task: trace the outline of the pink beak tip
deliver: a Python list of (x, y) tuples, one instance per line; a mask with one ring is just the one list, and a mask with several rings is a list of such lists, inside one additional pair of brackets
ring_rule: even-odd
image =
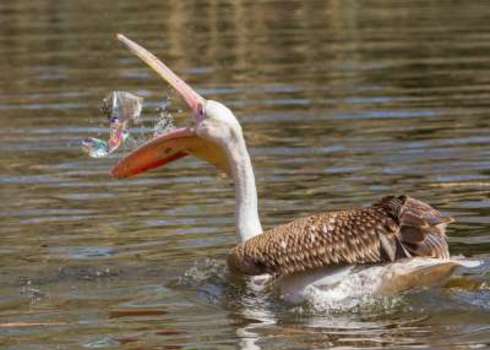
[(119, 41), (123, 41), (123, 40), (127, 39), (126, 36), (120, 33), (118, 33), (117, 32), (116, 37)]

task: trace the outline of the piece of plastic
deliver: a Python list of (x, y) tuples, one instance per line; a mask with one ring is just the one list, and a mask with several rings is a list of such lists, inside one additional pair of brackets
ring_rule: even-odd
[(121, 147), (129, 136), (129, 122), (136, 124), (140, 122), (140, 116), (142, 111), (144, 98), (125, 91), (114, 91), (103, 99), (102, 110), (108, 117), (110, 124), (110, 136), (107, 142), (102, 140), (90, 137), (82, 141), (82, 148), (91, 158), (101, 158), (106, 157)]

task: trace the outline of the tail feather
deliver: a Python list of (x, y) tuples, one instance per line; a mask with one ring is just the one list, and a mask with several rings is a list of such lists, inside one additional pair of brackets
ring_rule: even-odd
[(423, 202), (407, 196), (403, 195), (398, 197), (392, 196), (383, 198), (376, 206), (380, 206), (386, 209), (392, 216), (398, 224), (399, 228), (398, 240), (402, 247), (408, 255), (407, 257), (414, 256), (441, 258), (445, 259), (449, 258), (449, 253), (445, 230), (447, 225), (455, 220), (450, 217), (445, 217), (440, 212)]

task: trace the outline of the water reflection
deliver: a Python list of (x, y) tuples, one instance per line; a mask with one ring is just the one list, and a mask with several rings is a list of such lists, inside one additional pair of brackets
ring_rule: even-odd
[[(265, 228), (313, 212), (368, 203), (388, 193), (407, 193), (425, 200), (458, 219), (450, 230), (451, 252), (488, 260), (490, 249), (489, 228), (490, 145), (488, 115), (490, 58), (488, 5), (482, 2), (424, 1), (403, 2), (371, 1), (223, 1), (63, 2), (20, 0), (0, 3), (0, 68), (5, 78), (0, 80), (0, 186), (4, 205), (0, 208), (0, 347), (5, 348), (117, 348), (219, 348), (373, 348), (428, 347), (458, 349), (489, 346), (488, 264), (468, 277), (482, 282), (473, 288), (457, 285), (440, 290), (419, 292), (368, 309), (338, 313), (317, 313), (278, 302), (273, 296), (252, 293), (239, 281), (230, 281), (223, 264), (228, 249), (237, 241), (233, 231), (233, 193), (228, 179), (218, 178), (210, 167), (191, 159), (132, 181), (112, 181), (107, 175), (116, 158), (94, 161), (81, 154), (79, 140), (91, 135), (105, 138), (106, 122), (98, 110), (100, 99), (114, 89), (124, 89), (145, 97), (153, 109), (165, 96), (164, 85), (114, 40), (114, 33), (123, 32), (151, 48), (205, 96), (223, 101), (235, 111), (243, 124), (258, 179), (261, 216)], [(199, 282), (187, 279), (195, 264), (202, 264)], [(175, 120), (178, 125), (187, 114), (181, 113)]]

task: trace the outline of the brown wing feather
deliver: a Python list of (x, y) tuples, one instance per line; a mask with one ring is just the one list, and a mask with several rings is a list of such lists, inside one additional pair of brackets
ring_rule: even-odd
[(440, 213), (424, 203), (406, 196), (395, 197), (389, 196), (370, 207), (318, 214), (296, 220), (287, 224), (279, 226), (238, 245), (232, 250), (228, 260), (230, 267), (243, 273), (255, 275), (266, 273), (281, 275), (314, 269), (333, 264), (361, 264), (385, 262), (412, 256), (429, 256), (445, 258), (449, 256), (445, 233), (445, 225), (452, 219), (443, 218)]

